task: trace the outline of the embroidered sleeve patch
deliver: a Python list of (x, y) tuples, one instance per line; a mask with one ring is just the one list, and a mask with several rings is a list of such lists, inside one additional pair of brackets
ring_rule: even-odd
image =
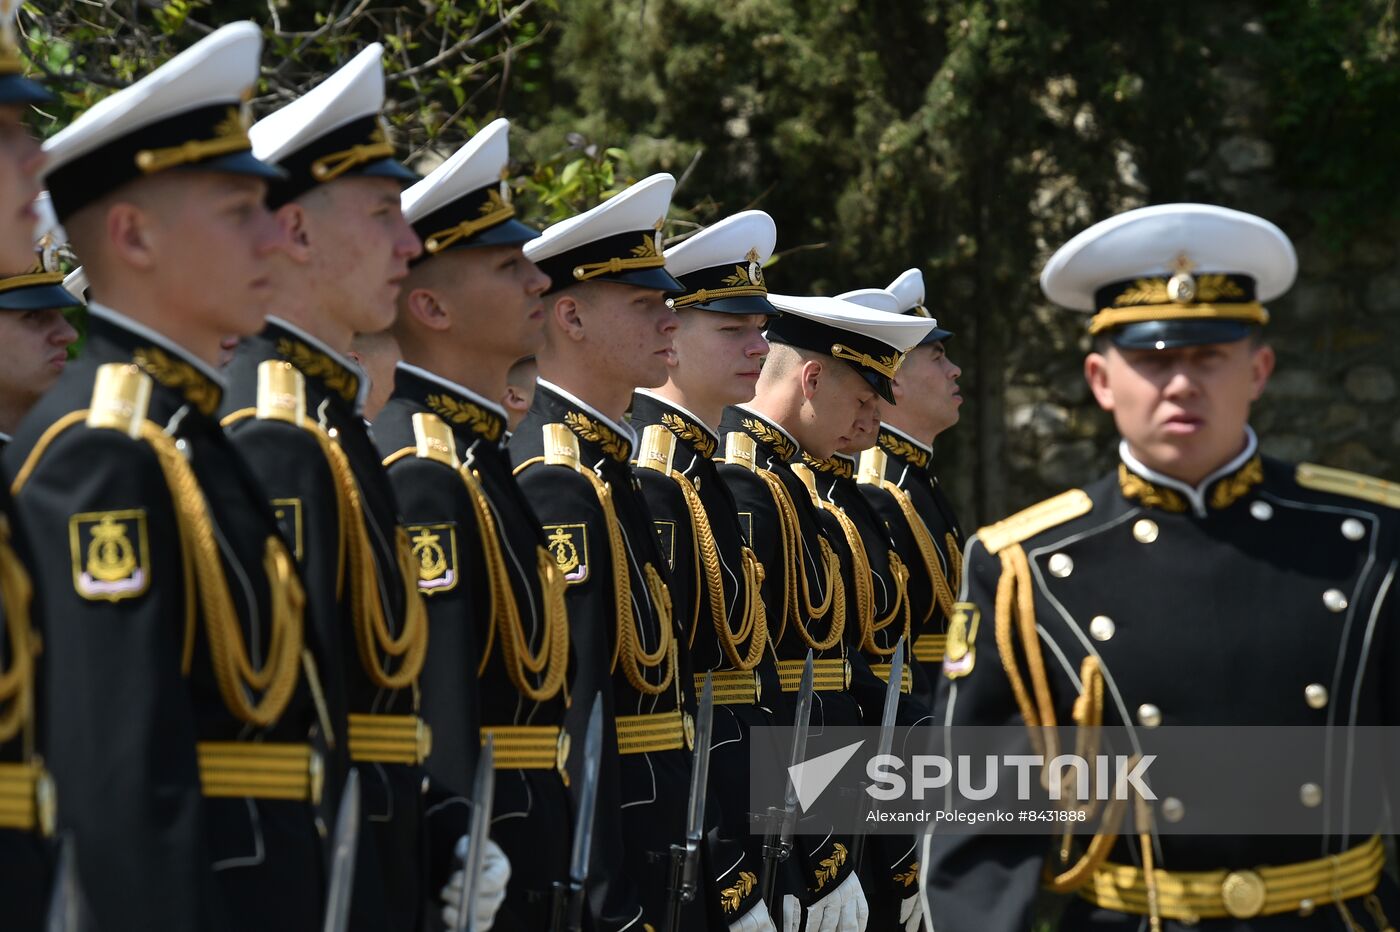
[(295, 558), (299, 563), (303, 557), (303, 514), (302, 503), (299, 498), (275, 498), (270, 502), (280, 529), (285, 539), (291, 546)]
[(980, 621), (980, 609), (973, 603), (959, 602), (954, 604), (952, 615), (949, 621), (943, 665), (943, 674), (950, 679), (956, 679), (967, 675), (972, 672), (975, 664), (975, 642)]
[(459, 579), (455, 522), (437, 524), (404, 526), (411, 544), (418, 571), (418, 587), (421, 593), (427, 596), (444, 593), (456, 588)]
[(653, 523), (657, 532), (662, 554), (667, 561), (669, 570), (674, 571), (675, 567), (674, 561), (676, 525), (674, 521), (654, 519)]
[(139, 597), (148, 590), (150, 583), (150, 563), (146, 513), (144, 508), (75, 514), (68, 519), (73, 582), (76, 592), (85, 599), (112, 602)]
[(566, 582), (571, 585), (582, 583), (588, 579), (590, 566), (586, 525), (581, 523), (571, 524), (542, 524), (547, 539), (546, 544)]

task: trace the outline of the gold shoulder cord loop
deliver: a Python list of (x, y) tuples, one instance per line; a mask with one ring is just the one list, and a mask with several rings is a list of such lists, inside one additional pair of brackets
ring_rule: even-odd
[[(726, 660), (738, 670), (749, 671), (757, 664), (768, 642), (767, 625), (762, 600), (755, 595), (756, 586), (762, 584), (754, 582), (754, 570), (761, 571), (756, 558), (746, 546), (743, 550), (743, 572), (746, 599), (739, 632), (734, 632), (729, 628), (719, 555), (711, 524), (695, 487), (685, 475), (677, 470), (671, 470), (670, 475), (680, 488), (688, 510), (695, 551), (695, 570), (698, 584), (703, 569), (704, 589), (708, 592), (711, 621)], [(697, 583), (695, 605), (691, 622), (691, 645), (699, 626), (700, 606), (700, 587)], [(738, 646), (747, 639), (748, 650), (741, 657)]]
[[(241, 721), (265, 728), (278, 720), (294, 692), (303, 640), (303, 593), (281, 540), (269, 537), (264, 562), (271, 594), (271, 637), (267, 659), (262, 668), (254, 670), (246, 648), (205, 499), (192, 470), (172, 438), (151, 421), (142, 420), (135, 431), (154, 450), (170, 493), (178, 530), (184, 584), (185, 630), (181, 672), (188, 676), (192, 664), (197, 618), (202, 609), (210, 645), (211, 663), (220, 695), (229, 711)], [(89, 409), (70, 412), (45, 431), (14, 480), (13, 491), (18, 494), (49, 446), (64, 430), (88, 419)], [(262, 693), (260, 701), (250, 702), (250, 693)]]
[(894, 653), (894, 646), (883, 648), (876, 643), (874, 635), (891, 625), (903, 610), (904, 618), (903, 636), (909, 641), (911, 614), (907, 597), (908, 570), (893, 551), (888, 552), (891, 573), (894, 577), (896, 592), (895, 602), (886, 617), (877, 619), (875, 615), (873, 583), (873, 572), (863, 540), (853, 520), (841, 509), (830, 502), (822, 501), (821, 506), (835, 517), (840, 524), (853, 560), (853, 578), (860, 633), (860, 649), (875, 656), (888, 657)]
[(919, 623), (921, 627), (932, 618), (934, 604), (942, 611), (944, 618), (951, 618), (955, 599), (954, 594), (961, 585), (962, 558), (952, 534), (946, 534), (951, 579), (945, 576), (935, 542), (925, 523), (915, 508), (908, 492), (889, 480), (881, 480), (880, 486), (895, 499), (914, 538), (918, 551), (933, 585), (935, 599)]
[[(840, 643), (846, 620), (846, 596), (838, 557), (824, 537), (819, 539), (819, 553), (826, 583), (825, 597), (819, 606), (812, 603), (809, 578), (802, 564), (802, 554), (805, 547), (795, 506), (780, 479), (769, 470), (759, 469), (755, 471), (768, 486), (778, 511), (785, 577), (782, 625), (776, 643), (780, 642), (788, 621), (792, 621), (801, 641), (814, 651), (825, 651)], [(817, 621), (827, 617), (832, 612), (827, 639), (813, 639), (803, 618)], [(800, 578), (801, 598), (799, 605), (798, 586)]]
[[(458, 471), (468, 491), (476, 518), (486, 566), (492, 619), (487, 644), (477, 670), (478, 677), (485, 670), (495, 638), (499, 632), (503, 661), (508, 677), (519, 692), (533, 702), (544, 702), (554, 697), (563, 686), (567, 669), (569, 637), (564, 597), (565, 583), (554, 559), (546, 549), (537, 546), (537, 570), (543, 602), (544, 633), (538, 653), (532, 653), (523, 625), (494, 515), (476, 474), (465, 464)], [(534, 686), (528, 673), (541, 677), (539, 687)]]
[[(1001, 662), (1025, 722), (1033, 747), (1048, 760), (1058, 756), (1057, 719), (1036, 626), (1032, 584), (1028, 560), (1019, 542), (1000, 549), (1002, 569), (995, 597), (995, 638)], [(1106, 807), (1099, 830), (1093, 836), (1084, 852), (1069, 868), (1053, 874), (1047, 865), (1046, 886), (1057, 894), (1074, 891), (1089, 881), (1097, 868), (1103, 864), (1115, 844), (1126, 801), (1115, 799)], [(1102, 724), (1104, 682), (1098, 658), (1089, 654), (1081, 666), (1082, 692), (1074, 704), (1073, 718), (1080, 727), (1083, 740), (1094, 740), (1084, 732), (1096, 730)], [(1020, 672), (1016, 649), (1019, 644), (1031, 682), (1029, 691)], [(1060, 863), (1067, 863), (1071, 854), (1066, 836), (1060, 851)]]
[[(352, 568), (349, 597), (356, 647), (367, 675), (379, 687), (399, 690), (414, 684), (421, 670), (426, 652), (428, 633), (426, 610), (416, 587), (417, 571), (410, 544), (402, 528), (395, 529), (396, 568), (404, 582), (405, 618), (402, 632), (396, 639), (389, 629), (380, 595), (380, 580), (362, 506), (358, 484), (345, 453), (320, 425), (308, 417), (302, 417), (299, 425), (317, 439), (334, 478), (338, 524), (340, 528), (337, 559), (337, 597), (344, 597), (347, 565)], [(243, 409), (222, 419), (225, 427), (253, 414), (253, 409)], [(379, 656), (380, 651), (399, 661), (398, 669), (391, 673)]]
[[(37, 641), (32, 630), (29, 610), (33, 593), (32, 583), (10, 543), (10, 529), (8, 520), (0, 514), (0, 606), (3, 610), (11, 660), (9, 668), (0, 673), (0, 744), (12, 740), (24, 726), (28, 732), (32, 725), (34, 678), (34, 658), (37, 651)], [(32, 742), (32, 735), (26, 740)]]

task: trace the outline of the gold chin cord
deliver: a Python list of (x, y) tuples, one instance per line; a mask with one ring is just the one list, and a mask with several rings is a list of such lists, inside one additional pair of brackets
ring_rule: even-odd
[[(840, 643), (846, 620), (846, 595), (838, 557), (824, 537), (819, 539), (820, 558), (826, 582), (824, 599), (817, 606), (812, 603), (809, 579), (802, 565), (802, 553), (805, 547), (795, 506), (781, 480), (769, 470), (760, 469), (755, 472), (768, 486), (778, 511), (784, 576), (784, 592), (780, 631), (774, 643), (780, 643), (790, 619), (802, 642), (816, 652), (828, 650)], [(804, 618), (816, 622), (828, 617), (829, 612), (831, 619), (827, 638), (818, 641), (808, 632)], [(798, 593), (799, 578), (801, 587), (800, 604)]]

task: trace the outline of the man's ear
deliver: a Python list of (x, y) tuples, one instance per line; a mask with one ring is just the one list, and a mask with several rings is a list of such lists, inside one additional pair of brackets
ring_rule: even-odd
[(585, 337), (585, 327), (581, 304), (574, 295), (562, 294), (554, 297), (551, 316), (557, 329), (576, 342), (581, 342)]
[(1114, 398), (1108, 374), (1108, 360), (1106, 356), (1097, 352), (1093, 352), (1086, 356), (1084, 364), (1084, 376), (1097, 402), (1102, 409), (1111, 413), (1114, 409)]
[(119, 201), (107, 208), (104, 231), (108, 246), (113, 256), (129, 267), (147, 272), (156, 266), (158, 253), (158, 238), (154, 234), (155, 218), (142, 208), (131, 202)]
[(290, 202), (278, 208), (274, 215), (284, 235), (284, 240), (287, 244), (286, 253), (293, 261), (303, 265), (310, 262), (312, 255), (312, 235), (310, 219), (303, 205), (295, 202)]
[(810, 401), (817, 393), (822, 380), (826, 374), (822, 363), (817, 360), (808, 360), (802, 363), (801, 374), (801, 387), (805, 399)]
[(434, 292), (427, 288), (417, 287), (410, 290), (404, 300), (404, 308), (413, 320), (430, 330), (444, 332), (450, 328), (450, 317), (446, 309), (442, 306)]
[(524, 412), (528, 410), (528, 405), (524, 395), (515, 385), (507, 385), (506, 391), (502, 400), (503, 406), (512, 411)]
[(1274, 349), (1269, 344), (1262, 344), (1253, 350), (1251, 356), (1252, 378), (1252, 386), (1251, 401), (1258, 401), (1276, 365), (1276, 355)]

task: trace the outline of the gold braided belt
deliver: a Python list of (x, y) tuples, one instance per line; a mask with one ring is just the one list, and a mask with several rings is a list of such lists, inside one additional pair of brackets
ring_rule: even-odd
[[(710, 671), (715, 705), (755, 705), (761, 698), (761, 685), (756, 671), (724, 670), (722, 671)], [(694, 675), (695, 691), (697, 696), (702, 692), (705, 676), (703, 672)]]
[(0, 828), (22, 831), (39, 831), (45, 838), (53, 833), (56, 819), (56, 796), (52, 779), (40, 762), (34, 761), (0, 763)]
[(944, 657), (947, 639), (945, 634), (924, 634), (912, 643), (912, 651), (914, 658), (924, 663), (933, 664), (941, 664)]
[(666, 712), (616, 716), (616, 726), (618, 750), (621, 755), (628, 755), (681, 749), (688, 743), (685, 726), (679, 709)]
[[(1384, 864), (1384, 851), (1379, 835), (1339, 855), (1285, 865), (1262, 866), (1252, 870), (1194, 872), (1154, 871), (1159, 916), (1189, 923), (1202, 919), (1234, 918), (1241, 919), (1299, 911), (1367, 895), (1375, 890)], [(1105, 862), (1096, 869), (1078, 895), (1101, 908), (1137, 915), (1149, 915), (1149, 890), (1144, 872), (1136, 867)]]
[(432, 744), (431, 728), (415, 715), (397, 715), (352, 713), (348, 715), (350, 757), (356, 761), (414, 765), (422, 762), (430, 755)]
[(324, 779), (324, 767), (320, 755), (307, 744), (224, 741), (200, 741), (196, 747), (203, 796), (207, 797), (272, 799), (310, 802), (314, 805), (320, 802)]
[[(912, 676), (910, 667), (906, 664), (902, 668), (901, 673), (900, 692), (907, 694), (912, 693)], [(881, 681), (888, 683), (892, 665), (888, 663), (872, 663), (870, 668)]]
[[(850, 682), (850, 663), (844, 659), (820, 659), (814, 661), (814, 674), (813, 687), (814, 691), (842, 692), (848, 689)], [(795, 692), (799, 690), (805, 662), (796, 660), (778, 660), (777, 666), (782, 692)]]
[(483, 745), (488, 737), (493, 738), (493, 769), (556, 770), (563, 774), (570, 747), (570, 736), (555, 725), (504, 725), (500, 726), (481, 726), (481, 740)]

